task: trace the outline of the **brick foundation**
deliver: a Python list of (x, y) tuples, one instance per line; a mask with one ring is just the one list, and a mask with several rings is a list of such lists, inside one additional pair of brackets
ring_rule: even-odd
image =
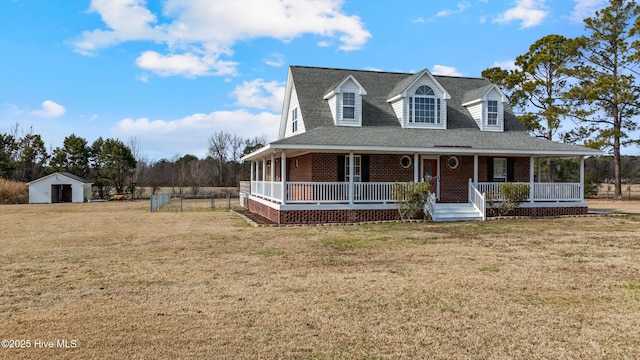
[[(588, 212), (588, 207), (584, 206), (585, 207), (562, 207), (518, 208), (515, 209), (507, 216), (541, 217), (552, 217), (556, 216), (579, 215), (586, 215)], [(497, 216), (494, 210), (490, 208), (487, 208), (487, 216)]]
[[(373, 210), (286, 210), (280, 211), (255, 201), (249, 200), (249, 210), (264, 217), (277, 224), (314, 224), (337, 223), (353, 223), (396, 220), (400, 219), (397, 209)], [(548, 217), (572, 215), (586, 215), (589, 209), (585, 206), (583, 207), (559, 207), (517, 208), (508, 216), (541, 217)], [(491, 217), (498, 215), (491, 209), (487, 207), (487, 216)]]
[(249, 211), (256, 213), (278, 224), (313, 224), (336, 223), (352, 223), (395, 220), (400, 219), (397, 209), (369, 210), (286, 210), (280, 211), (255, 201), (249, 199)]

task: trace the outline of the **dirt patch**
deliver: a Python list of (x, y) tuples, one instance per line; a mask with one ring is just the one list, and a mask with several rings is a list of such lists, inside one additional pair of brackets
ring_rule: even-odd
[(247, 218), (253, 222), (257, 225), (262, 226), (271, 226), (276, 225), (278, 224), (272, 221), (267, 218), (255, 213), (251, 212), (248, 210), (236, 210), (237, 213)]

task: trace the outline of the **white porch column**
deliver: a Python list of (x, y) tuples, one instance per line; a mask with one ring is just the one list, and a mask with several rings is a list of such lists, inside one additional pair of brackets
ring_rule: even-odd
[(250, 194), (253, 195), (255, 191), (256, 184), (255, 173), (255, 161), (251, 159), (250, 168), (251, 173), (250, 178)]
[(585, 191), (584, 186), (585, 183), (584, 178), (584, 169), (585, 171), (584, 164), (584, 156), (580, 156), (580, 200), (583, 201), (584, 201), (584, 195)]
[(479, 158), (477, 154), (475, 154), (474, 157), (474, 175), (473, 173), (474, 179), (473, 178), (474, 184), (474, 185), (477, 189), (478, 185), (478, 181), (479, 175), (478, 176), (479, 170)]
[(420, 165), (419, 160), (419, 156), (416, 152), (416, 154), (414, 154), (414, 182), (418, 182), (420, 180), (419, 177), (419, 171)]
[(530, 198), (529, 202), (532, 203), (535, 201), (534, 197), (535, 191), (534, 193), (535, 179), (534, 181), (535, 176), (534, 172), (535, 170), (534, 168), (535, 160), (533, 156), (530, 156), (530, 185), (529, 183), (530, 188), (530, 192), (529, 196)]
[(271, 153), (270, 164), (270, 185), (269, 183), (270, 189), (270, 195), (273, 197), (275, 193), (275, 153)]
[(354, 202), (354, 153), (352, 152), (350, 153), (349, 154), (349, 204), (353, 204)]
[(262, 180), (263, 182), (266, 181), (266, 158), (263, 158), (262, 163)]
[(286, 204), (287, 195), (286, 176), (286, 155), (284, 151), (282, 151), (281, 156), (281, 174), (282, 194), (281, 204)]

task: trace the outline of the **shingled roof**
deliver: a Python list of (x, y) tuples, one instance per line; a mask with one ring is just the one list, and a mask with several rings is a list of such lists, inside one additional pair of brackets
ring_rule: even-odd
[[(299, 105), (306, 132), (278, 140), (269, 145), (273, 148), (300, 148), (304, 147), (341, 150), (357, 147), (363, 150), (384, 147), (391, 151), (402, 151), (409, 148), (418, 151), (444, 153), (447, 148), (462, 151), (488, 153), (508, 152), (546, 154), (574, 154), (599, 155), (598, 151), (589, 148), (548, 141), (530, 136), (509, 107), (505, 106), (504, 123), (504, 132), (482, 132), (468, 111), (462, 104), (480, 97), (493, 85), (488, 80), (480, 78), (433, 76), (452, 97), (447, 102), (447, 129), (414, 129), (402, 128), (388, 100), (402, 91), (416, 79), (417, 74), (292, 66), (290, 70), (292, 81), (298, 96)], [(362, 127), (335, 126), (325, 95), (350, 74), (363, 86), (367, 93), (363, 98), (362, 113)]]

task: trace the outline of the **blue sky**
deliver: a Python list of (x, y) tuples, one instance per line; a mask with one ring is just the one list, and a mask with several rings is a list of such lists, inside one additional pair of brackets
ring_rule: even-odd
[(510, 67), (517, 56), (525, 53), (533, 42), (548, 34), (559, 34), (569, 37), (579, 36), (584, 30), (583, 19), (609, 3), (605, 0), (482, 0), (448, 1), (407, 0), (400, 1), (360, 0), (0, 0), (0, 132), (8, 132), (15, 123), (23, 130), (41, 134), (48, 148), (60, 147), (65, 137), (74, 133), (91, 143), (100, 136), (118, 138), (126, 142), (134, 138), (148, 159), (170, 158), (187, 154), (205, 157), (209, 136), (216, 131), (226, 131), (245, 137), (265, 135), (271, 140), (276, 139), (288, 66), (295, 65), (407, 72), (414, 72), (427, 68), (434, 74), (479, 77), (482, 70), (493, 66)]

